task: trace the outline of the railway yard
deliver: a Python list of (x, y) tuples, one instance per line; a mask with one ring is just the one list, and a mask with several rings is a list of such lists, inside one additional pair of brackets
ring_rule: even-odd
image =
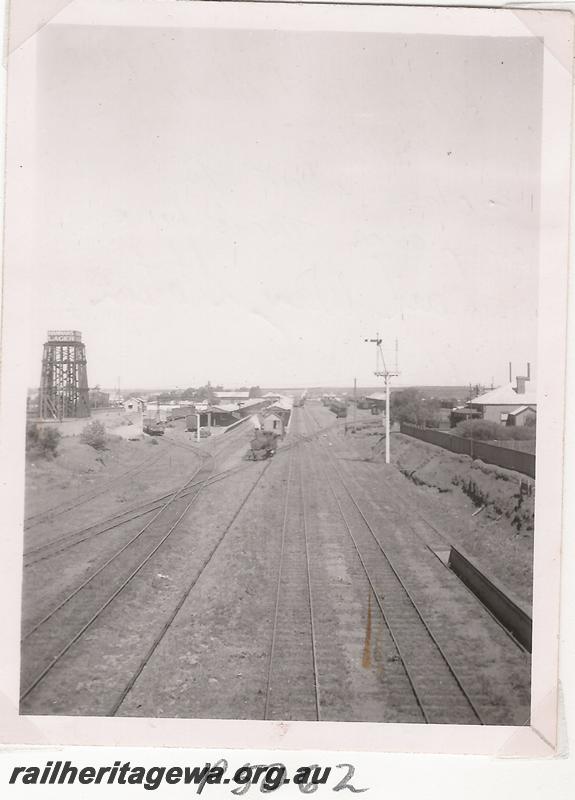
[(139, 443), (138, 458), (102, 474), (89, 489), (53, 492), (52, 499), (28, 489), (29, 502), (25, 524), (21, 667), (21, 714), (35, 714), (524, 725), (530, 718), (530, 654), (486, 609), (438, 555), (452, 536), (444, 499), (409, 481), (395, 465), (364, 457), (357, 439), (328, 409), (313, 400), (293, 409), (289, 429), (272, 458), (260, 461), (244, 460), (252, 431), (248, 424), (198, 442), (175, 426), (152, 448), (148, 439)]

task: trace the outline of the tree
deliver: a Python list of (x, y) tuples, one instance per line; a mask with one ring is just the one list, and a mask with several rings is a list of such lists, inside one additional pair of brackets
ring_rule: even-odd
[(198, 388), (195, 394), (194, 400), (201, 402), (207, 402), (211, 404), (215, 401), (215, 390), (208, 381), (206, 385)]
[(390, 419), (392, 423), (401, 422), (428, 427), (438, 427), (440, 423), (440, 401), (436, 399), (426, 399), (421, 396), (421, 391), (415, 388), (392, 392), (391, 397)]
[(81, 434), (81, 441), (97, 450), (103, 450), (105, 447), (107, 437), (105, 427), (101, 421), (97, 420), (93, 420), (84, 427)]
[(251, 386), (249, 389), (249, 397), (252, 398), (257, 398), (262, 396), (262, 392), (260, 387), (258, 386)]

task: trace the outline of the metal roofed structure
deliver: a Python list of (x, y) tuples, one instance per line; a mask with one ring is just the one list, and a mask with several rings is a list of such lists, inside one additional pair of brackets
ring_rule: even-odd
[(215, 398), (219, 401), (220, 400), (226, 400), (232, 402), (236, 399), (237, 400), (249, 400), (249, 391), (214, 391), (213, 393)]
[(535, 385), (531, 385), (528, 380), (518, 378), (516, 386), (511, 382), (489, 391), (474, 398), (466, 404), (470, 409), (475, 409), (481, 413), (483, 419), (499, 423), (506, 423), (509, 415), (520, 408), (529, 407), (536, 413), (537, 405), (537, 394)]
[(536, 387), (526, 385), (524, 393), (519, 393), (513, 383), (509, 383), (489, 391), (472, 399), (468, 404), (473, 406), (480, 405), (511, 405), (515, 406), (528, 405), (537, 405), (537, 398)]

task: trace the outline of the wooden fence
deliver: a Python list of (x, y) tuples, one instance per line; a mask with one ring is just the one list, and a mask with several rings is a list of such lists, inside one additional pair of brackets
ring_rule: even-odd
[(504, 468), (517, 471), (535, 478), (535, 455), (533, 454), (485, 442), (457, 436), (435, 429), (418, 427), (403, 422), (400, 427), (400, 432), (459, 454), (464, 454)]

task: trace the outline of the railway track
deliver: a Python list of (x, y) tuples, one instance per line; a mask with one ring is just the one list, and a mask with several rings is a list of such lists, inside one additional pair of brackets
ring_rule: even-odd
[[(150, 511), (158, 504), (160, 504), (178, 489), (175, 487), (164, 495), (154, 498), (144, 503), (137, 503), (129, 508), (93, 523), (75, 531), (70, 531), (50, 539), (40, 545), (27, 548), (24, 554), (24, 559), (51, 548), (58, 543), (92, 531), (96, 531), (102, 526), (107, 526), (117, 520), (119, 525), (124, 516), (128, 522), (132, 514), (142, 511), (149, 507)], [(197, 447), (167, 439), (166, 442), (171, 446), (190, 451), (199, 456), (204, 460), (210, 460), (217, 454), (226, 449), (229, 444), (235, 445), (239, 437), (227, 437), (222, 448), (218, 451), (218, 443), (216, 442), (213, 452), (202, 450)], [(67, 506), (59, 513), (64, 513), (77, 507), (93, 498), (102, 494), (116, 484), (112, 481), (96, 493)], [(151, 462), (147, 462), (149, 467), (159, 459), (155, 459)], [(113, 525), (105, 530), (116, 528), (118, 525)], [(229, 471), (224, 471), (218, 475), (223, 475)], [(161, 456), (167, 455), (164, 451)], [(142, 468), (147, 465), (139, 465)], [(126, 472), (122, 477), (126, 476)]]
[(76, 509), (116, 487), (127, 478), (135, 475), (153, 466), (166, 456), (169, 452), (164, 446), (175, 447), (192, 452), (201, 459), (210, 459), (210, 453), (200, 447), (183, 442), (179, 442), (170, 437), (166, 437), (162, 442), (162, 452), (154, 455), (106, 482), (105, 485), (94, 491), (80, 494), (71, 502), (65, 501), (54, 506), (31, 515), (25, 518), (23, 529), (27, 531), (41, 524), (49, 522), (67, 513)]
[[(136, 715), (150, 685), (163, 686), (158, 664), (173, 671), (181, 698), (195, 686), (189, 665), (189, 636), (196, 637), (197, 652), (203, 652), (205, 631), (197, 630), (194, 616), (211, 607), (218, 590), (213, 568), (223, 576), (232, 544), (222, 547), (263, 477), (282, 452), (288, 460), (276, 474), (276, 486), (284, 485), (283, 512), (277, 507), (277, 523), (268, 553), (280, 551), (263, 600), (268, 628), (255, 635), (263, 653), (252, 661), (257, 674), (254, 708), (262, 718), (311, 720), (356, 719), (353, 694), (349, 702), (339, 685), (353, 669), (352, 689), (366, 690), (364, 705), (369, 701), (378, 708), (369, 718), (389, 722), (387, 703), (402, 711), (401, 721), (474, 724), (493, 722), (489, 699), (483, 693), (468, 659), (452, 658), (449, 630), (441, 626), (436, 610), (422, 599), (383, 519), (375, 513), (337, 461), (325, 435), (331, 426), (321, 427), (309, 412), (299, 408), (292, 443), (278, 449), (275, 459), (216, 473), (215, 453), (203, 462), (163, 513), (166, 496), (153, 500), (161, 505), (145, 510), (144, 503), (129, 512), (155, 516), (146, 532), (126, 546), (29, 626), (23, 640), (21, 713), (66, 713), (100, 715)], [(206, 486), (240, 472), (235, 499), (212, 527), (204, 516), (201, 526), (183, 522), (189, 509)], [(360, 664), (362, 631), (349, 630), (339, 639), (335, 632), (343, 617), (330, 609), (331, 596), (339, 591), (338, 598), (356, 602), (358, 611), (343, 618), (357, 628), (363, 624), (365, 610), (368, 622), (365, 647), (379, 663), (370, 669)], [(324, 569), (332, 541), (337, 543), (340, 561), (346, 564), (345, 580), (340, 584), (337, 569)], [(316, 509), (320, 490), (327, 519), (319, 539)], [(227, 654), (225, 620), (216, 636), (220, 653)], [(242, 551), (244, 534), (236, 528), (236, 552)], [(167, 715), (153, 694), (154, 716)], [(60, 546), (75, 547), (73, 540), (60, 542)], [(206, 662), (207, 676), (217, 662)], [(29, 557), (48, 557), (46, 550)], [(354, 636), (352, 649), (342, 649)], [(183, 630), (186, 641), (177, 648)], [(266, 502), (261, 493), (256, 503)]]
[[(27, 568), (51, 558), (95, 537), (114, 530), (132, 521), (147, 515), (158, 509), (174, 494), (175, 490), (144, 503), (135, 505), (127, 509), (90, 526), (58, 536), (46, 543), (25, 551), (24, 556), (24, 567)], [(223, 480), (246, 468), (240, 467), (213, 474), (204, 482), (204, 486), (208, 486)], [(189, 485), (181, 494), (181, 498), (189, 497), (202, 482), (198, 481)]]
[(306, 500), (301, 463), (291, 451), (285, 497), (274, 611), (263, 715), (264, 719), (321, 720), (321, 708), (311, 571), (309, 551)]
[(135, 686), (139, 677), (147, 666), (158, 648), (200, 579), (212, 561), (224, 540), (231, 530), (269, 467), (270, 461), (264, 466), (232, 517), (207, 553), (191, 580), (184, 589), (171, 612), (164, 621), (160, 629), (141, 658), (136, 668), (133, 672), (109, 710), (108, 715), (113, 716), (119, 715), (122, 705)]
[[(21, 656), (23, 665), (33, 664), (37, 674), (27, 680), (23, 674), (23, 681), (26, 687), (19, 698), (22, 703), (97, 620), (106, 609), (126, 588), (159, 549), (174, 532), (200, 493), (212, 467), (202, 463), (191, 480), (187, 481), (178, 492), (174, 493), (153, 518), (101, 566), (36, 622), (23, 634)], [(200, 476), (198, 487), (192, 497), (182, 498), (181, 494), (193, 479)], [(72, 636), (62, 632), (70, 628), (76, 630)], [(153, 525), (157, 521), (167, 524), (167, 528)]]
[(127, 478), (135, 475), (154, 465), (167, 455), (167, 450), (158, 454), (156, 454), (110, 480), (106, 484), (95, 491), (82, 494), (75, 498), (72, 502), (66, 501), (32, 515), (25, 518), (23, 529), (26, 531), (46, 522), (50, 522), (55, 519), (79, 507), (104, 494)]
[(424, 611), (416, 601), (411, 592), (360, 506), (328, 450), (321, 446), (329, 469), (324, 467), (324, 475), (372, 592), (374, 603), (391, 637), (423, 721), (427, 723), (485, 724), (479, 705), (472, 697), (465, 684), (465, 678), (459, 674), (435, 635)]
[[(198, 552), (196, 564), (193, 559), (184, 569), (177, 547), (171, 554), (161, 555), (169, 537), (173, 536), (193, 500), (173, 514), (168, 530), (117, 586), (113, 591), (108, 575), (105, 592), (101, 586), (98, 590), (98, 603), (93, 596), (86, 598), (85, 588), (75, 594), (76, 604), (73, 610), (74, 623), (78, 626), (73, 635), (57, 636), (64, 624), (58, 609), (29, 634), (42, 637), (35, 641), (33, 651), (23, 654), (23, 661), (32, 659), (36, 669), (42, 668), (21, 694), (21, 707), (34, 709), (34, 693), (43, 690), (44, 681), (60, 669), (39, 702), (46, 705), (53, 694), (67, 687), (67, 703), (73, 696), (75, 679), (66, 673), (65, 657), (75, 655), (72, 671), (81, 663), (86, 673), (97, 667), (97, 671), (90, 682), (102, 681), (102, 691), (94, 691), (93, 696), (85, 701), (90, 704), (85, 713), (121, 716), (121, 707), (128, 696), (219, 548), (234, 525), (269, 466), (269, 461), (262, 467), (231, 518), (216, 538)], [(176, 597), (174, 591), (160, 592), (158, 602), (147, 607), (141, 601), (146, 595), (146, 583), (170, 562), (179, 564), (186, 584)], [(124, 648), (126, 638), (133, 642), (110, 674), (110, 660), (114, 660), (118, 648)], [(190, 555), (187, 539), (180, 539), (179, 551)], [(137, 618), (144, 624), (137, 625), (138, 633), (134, 633), (133, 626)], [(115, 605), (122, 599), (122, 606)]]
[[(425, 515), (401, 502), (400, 493), (390, 480), (385, 482), (385, 499), (386, 515), (390, 515), (403, 532), (407, 527), (408, 535), (407, 541), (404, 532), (402, 536), (402, 548), (404, 552), (408, 544), (412, 547), (421, 542), (433, 557), (428, 560), (430, 568), (434, 574), (434, 582), (455, 582), (454, 577), (446, 569), (445, 563), (436, 553), (441, 552), (448, 554), (453, 544)], [(519, 652), (529, 657), (529, 650), (477, 597), (465, 584), (458, 581), (458, 588), (463, 589), (468, 595), (466, 605), (470, 623), (476, 614), (488, 616)], [(358, 492), (365, 494), (368, 490), (365, 485), (361, 484), (356, 476), (348, 472), (346, 477), (354, 483)], [(369, 496), (367, 500), (376, 516), (382, 514), (378, 504)], [(463, 614), (463, 603), (459, 607)]]
[[(205, 487), (226, 477), (237, 469), (215, 473), (215, 457), (231, 445), (237, 448), (237, 440), (227, 438), (222, 448), (201, 463), (193, 475), (178, 490), (167, 497), (151, 520), (101, 566), (28, 628), (22, 639), (22, 681), (21, 708), (34, 708), (39, 691), (40, 703), (45, 702), (42, 696), (45, 681), (54, 675), (57, 683), (66, 680), (66, 659), (82, 657), (84, 642), (90, 648), (90, 640), (101, 635), (100, 630), (104, 625), (109, 625), (112, 613), (153, 615), (164, 611), (163, 607), (146, 609), (141, 603), (133, 608), (133, 596), (141, 595), (147, 581), (155, 574), (161, 578), (163, 572), (155, 573), (152, 568), (163, 570), (162, 565), (169, 564), (169, 552), (164, 552), (174, 537), (187, 513)], [(246, 496), (176, 604), (172, 605), (160, 631), (146, 650), (139, 663), (115, 702), (109, 701), (108, 714), (115, 714), (134, 684), (217, 549), (234, 523), (268, 465), (257, 473), (256, 479)], [(106, 646), (113, 652), (114, 646), (104, 637), (102, 648), (97, 657), (106, 660)], [(179, 545), (189, 557), (188, 545), (179, 537)], [(178, 549), (175, 543), (170, 549)]]
[[(55, 537), (40, 545), (26, 549), (24, 553), (24, 567), (28, 568), (36, 564), (52, 558), (88, 540), (109, 532), (114, 531), (123, 525), (147, 515), (160, 508), (164, 502), (168, 500), (173, 492), (169, 492), (146, 502), (133, 505), (129, 508), (77, 530), (68, 532)], [(218, 482), (240, 471), (251, 469), (251, 464), (221, 471), (212, 475), (206, 485)], [(300, 436), (290, 443), (279, 449), (276, 455), (282, 455), (298, 444), (313, 437), (313, 433), (311, 437)], [(197, 452), (199, 448), (177, 442), (169, 441), (172, 445)], [(181, 495), (185, 496), (195, 490), (195, 484), (191, 484)], [(204, 451), (200, 451), (203, 458), (210, 458), (209, 454)], [(236, 442), (229, 437), (224, 444)], [(320, 432), (330, 429), (320, 428)]]

